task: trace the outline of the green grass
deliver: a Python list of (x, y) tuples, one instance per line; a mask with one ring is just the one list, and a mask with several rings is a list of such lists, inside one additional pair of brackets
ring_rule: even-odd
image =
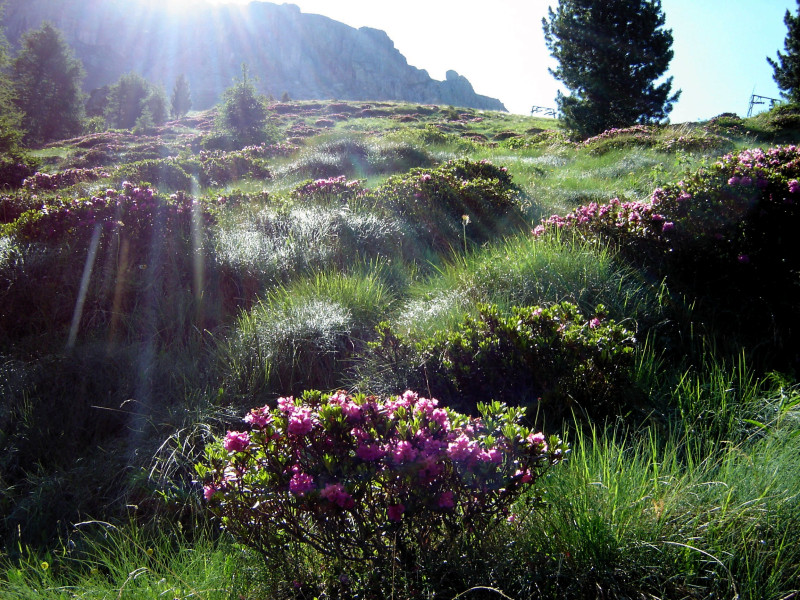
[(512, 306), (549, 305), (564, 301), (575, 302), (585, 313), (590, 313), (600, 304), (605, 305), (614, 319), (631, 322), (635, 328), (638, 321), (657, 321), (662, 310), (660, 285), (645, 280), (635, 271), (619, 264), (609, 249), (575, 245), (568, 240), (538, 239), (523, 233), (464, 256), (456, 256), (437, 270), (433, 276), (409, 288), (408, 301), (397, 319), (403, 329), (429, 332), (439, 329), (447, 329), (463, 319), (464, 314), (474, 313), (477, 303), (492, 303), (508, 309)]
[(147, 533), (135, 524), (118, 527), (104, 522), (88, 521), (77, 525), (71, 539), (55, 551), (41, 554), (20, 546), (17, 558), (0, 558), (0, 593), (3, 597), (27, 600), (46, 598), (61, 600), (94, 600), (114, 598), (144, 599), (161, 598), (220, 600), (237, 598), (239, 593), (245, 592), (249, 571), (257, 571), (259, 566), (207, 529), (193, 532), (191, 540), (178, 527)]

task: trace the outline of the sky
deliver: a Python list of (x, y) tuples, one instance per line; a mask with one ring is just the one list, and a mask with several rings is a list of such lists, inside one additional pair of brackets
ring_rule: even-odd
[[(411, 65), (426, 70), (433, 79), (443, 80), (447, 70), (453, 69), (468, 79), (477, 93), (500, 99), (511, 113), (529, 114), (533, 105), (554, 108), (557, 90), (567, 91), (547, 71), (556, 65), (545, 45), (541, 22), (549, 6), (557, 6), (555, 0), (294, 0), (302, 12), (321, 14), (354, 27), (366, 26), (384, 30)], [(796, 0), (661, 0), (667, 28), (672, 28), (674, 57), (667, 75), (673, 77), (673, 90), (681, 89), (682, 93), (669, 118), (674, 123), (708, 119), (725, 111), (747, 116), (752, 94), (780, 99), (780, 93), (772, 78), (773, 70), (765, 59), (783, 51), (787, 28), (782, 19), (788, 9), (795, 13), (798, 7)], [(216, 3), (246, 3), (252, 0), (207, 0)], [(193, 0), (163, 0), (189, 7)], [(766, 104), (754, 107), (754, 113), (770, 107)]]

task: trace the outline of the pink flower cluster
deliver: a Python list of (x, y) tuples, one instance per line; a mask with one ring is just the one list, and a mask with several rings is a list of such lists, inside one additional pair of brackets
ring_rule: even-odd
[(349, 182), (345, 176), (339, 176), (325, 179), (319, 179), (306, 183), (295, 189), (292, 193), (293, 198), (307, 199), (321, 196), (328, 197), (335, 197), (340, 196), (344, 199), (363, 192), (360, 181), (356, 180), (350, 180)]
[(32, 191), (45, 190), (53, 190), (72, 185), (81, 182), (88, 182), (95, 181), (102, 178), (107, 178), (111, 176), (101, 168), (94, 168), (92, 169), (69, 169), (53, 174), (49, 174), (38, 172), (23, 181), (23, 187)]
[[(603, 231), (612, 235), (614, 231), (622, 231), (639, 236), (656, 235), (668, 233), (674, 230), (675, 223), (668, 220), (658, 209), (665, 192), (658, 187), (653, 193), (650, 201), (622, 201), (617, 198), (612, 199), (606, 204), (591, 203), (579, 207), (565, 216), (553, 215), (544, 220), (532, 230), (533, 236), (538, 237), (553, 229), (568, 229), (586, 236), (592, 236)], [(681, 198), (681, 202), (692, 197), (684, 191)]]
[[(208, 465), (199, 470), (204, 480), (203, 495), (218, 514), (229, 517), (225, 525), (240, 534), (276, 531), (300, 538), (354, 540), (354, 545), (367, 543), (358, 536), (377, 536), (379, 546), (391, 537), (383, 533), (393, 527), (420, 528), (442, 519), (457, 531), (463, 518), (474, 525), (506, 517), (508, 509), (525, 487), (534, 483), (545, 470), (563, 460), (567, 447), (557, 438), (546, 439), (542, 432), (532, 432), (520, 424), (523, 412), (497, 403), (479, 407), (483, 414), (475, 419), (438, 406), (438, 401), (408, 391), (401, 395), (382, 399), (339, 392), (328, 395), (307, 392), (302, 398), (280, 397), (274, 409), (267, 406), (251, 409), (243, 419), (251, 428), (250, 432), (229, 431), (219, 443), (224, 454), (213, 448), (208, 449)], [(318, 532), (335, 528), (337, 534), (326, 537)], [(357, 523), (373, 523), (375, 527), (359, 528)], [(334, 517), (347, 513), (353, 518)]]

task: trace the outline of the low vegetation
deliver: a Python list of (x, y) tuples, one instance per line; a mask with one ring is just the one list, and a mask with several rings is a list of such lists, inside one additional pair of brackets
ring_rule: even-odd
[(212, 110), (129, 130), (100, 131), (49, 143), (28, 153), (0, 193), (0, 593), (15, 598), (666, 598), (792, 598), (800, 594), (800, 475), (797, 464), (800, 397), (795, 379), (800, 349), (793, 309), (800, 304), (797, 255), (800, 110), (790, 104), (746, 120), (728, 114), (704, 123), (616, 129), (578, 143), (552, 121), (490, 112), (383, 102), (276, 102), (251, 96), (245, 72), (236, 98), (258, 114), (256, 129)]

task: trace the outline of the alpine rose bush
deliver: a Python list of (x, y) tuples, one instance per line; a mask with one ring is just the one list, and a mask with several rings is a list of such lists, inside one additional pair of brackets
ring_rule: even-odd
[(709, 322), (720, 323), (726, 334), (735, 331), (749, 339), (748, 346), (766, 344), (787, 357), (793, 356), (800, 341), (797, 333), (795, 312), (800, 296), (797, 274), (800, 270), (800, 237), (797, 232), (800, 221), (800, 148), (792, 145), (764, 150), (757, 148), (726, 155), (709, 167), (701, 169), (675, 184), (655, 189), (649, 199), (644, 201), (611, 200), (608, 204), (586, 204), (564, 216), (555, 215), (543, 220), (532, 232), (537, 238), (557, 231), (574, 233), (576, 238), (591, 243), (611, 243), (626, 258), (645, 267), (672, 284), (673, 288), (696, 299), (695, 312)]
[(556, 436), (546, 437), (521, 425), (523, 411), (496, 402), (479, 406), (481, 417), (472, 418), (438, 406), (438, 402), (410, 391), (384, 399), (340, 392), (328, 395), (313, 391), (300, 398), (279, 398), (276, 409), (266, 406), (252, 409), (244, 419), (250, 431), (231, 431), (206, 448), (205, 461), (196, 466), (209, 508), (232, 534), (268, 556), (289, 539), (309, 545), (332, 559), (384, 561), (396, 553), (406, 561), (414, 549), (429, 549), (458, 535), (474, 535), (478, 544), (482, 530), (509, 518), (511, 505), (551, 467), (564, 460), (568, 447)]

